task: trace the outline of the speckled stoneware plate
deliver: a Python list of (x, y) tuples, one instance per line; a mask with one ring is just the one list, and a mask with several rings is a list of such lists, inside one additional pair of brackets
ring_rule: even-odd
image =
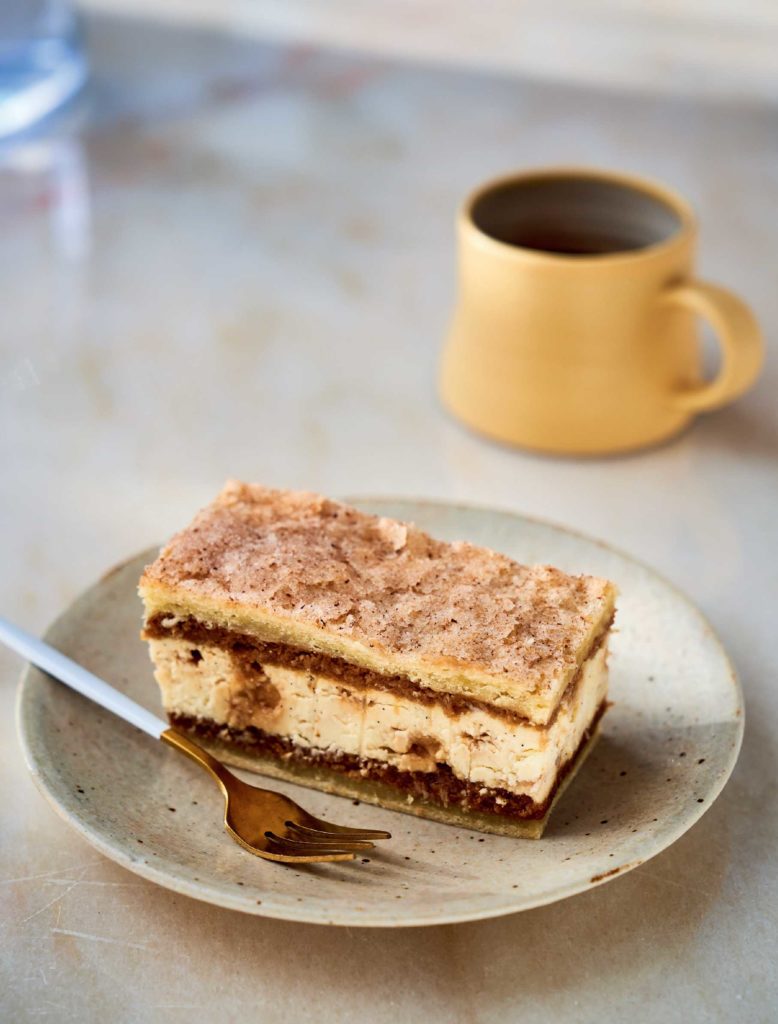
[[(426, 925), (493, 917), (552, 902), (604, 883), (661, 852), (695, 823), (720, 792), (735, 764), (743, 732), (742, 695), (731, 664), (707, 622), (679, 592), (649, 569), (599, 543), (552, 525), (506, 513), (423, 502), (372, 499), (355, 502), (363, 509), (413, 521), (438, 537), (485, 544), (524, 562), (549, 562), (571, 572), (587, 572), (612, 578), (621, 590), (611, 661), (613, 709), (605, 716), (602, 738), (559, 803), (542, 840), (518, 840), (482, 834), (361, 805), (288, 784), (271, 782), (319, 816), (344, 823), (391, 830), (394, 838), (355, 863), (298, 867), (278, 866), (247, 855), (221, 828), (221, 797), (206, 775), (179, 755), (32, 668), (25, 673), (20, 690), (18, 723), (26, 760), (38, 786), (67, 821), (101, 852), (138, 874), (186, 895), (241, 911), (293, 920), (356, 926)], [(155, 556), (150, 551), (115, 569), (77, 600), (47, 633), (50, 642), (157, 714), (161, 706), (145, 646), (139, 639), (140, 607), (135, 588), (143, 565)]]

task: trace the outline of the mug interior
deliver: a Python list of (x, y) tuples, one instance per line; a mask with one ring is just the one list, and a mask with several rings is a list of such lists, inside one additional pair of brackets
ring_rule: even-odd
[(471, 207), (471, 220), (481, 232), (504, 244), (542, 252), (572, 256), (602, 255), (634, 252), (663, 242), (678, 232), (682, 225), (681, 216), (673, 207), (648, 191), (611, 180), (572, 176), (530, 178), (500, 183), (478, 195)]

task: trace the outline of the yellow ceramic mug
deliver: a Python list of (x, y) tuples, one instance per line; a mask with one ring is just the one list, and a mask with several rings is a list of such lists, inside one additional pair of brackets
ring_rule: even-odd
[[(663, 187), (631, 176), (576, 169), (555, 169), (514, 175), (488, 184), (468, 197), (459, 215), (460, 295), (441, 367), (441, 393), (447, 407), (470, 426), (497, 439), (546, 452), (595, 454), (625, 451), (660, 442), (682, 430), (695, 413), (728, 404), (751, 386), (761, 367), (764, 346), (755, 319), (743, 302), (725, 289), (693, 279), (696, 226), (692, 211), (682, 199)], [(721, 367), (713, 381), (703, 381), (695, 319), (699, 314), (713, 324), (721, 349)]]

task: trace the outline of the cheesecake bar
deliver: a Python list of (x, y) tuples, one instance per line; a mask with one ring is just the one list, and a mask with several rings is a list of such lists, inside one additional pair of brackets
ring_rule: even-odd
[(615, 587), (607, 581), (584, 575), (574, 577), (548, 566), (525, 566), (484, 547), (436, 540), (409, 524), (373, 516), (317, 495), (232, 482), (146, 567), (138, 587), (145, 606), (144, 631), (170, 723), (192, 734), (229, 763), (419, 815), (502, 834), (540, 836), (552, 804), (591, 745), (607, 702), (607, 644), (614, 613)]

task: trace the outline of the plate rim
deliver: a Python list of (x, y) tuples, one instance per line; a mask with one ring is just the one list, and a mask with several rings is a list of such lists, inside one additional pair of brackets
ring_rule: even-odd
[[(614, 545), (584, 532), (544, 517), (528, 515), (513, 509), (442, 499), (368, 494), (348, 496), (340, 499), (351, 504), (392, 504), (424, 506), (449, 510), (500, 515), (551, 529), (595, 545), (640, 568), (672, 592), (699, 620), (728, 670), (735, 696), (735, 712), (731, 721), (737, 726), (737, 732), (724, 769), (707, 791), (706, 803), (691, 808), (686, 817), (671, 831), (663, 835), (662, 841), (645, 856), (615, 867), (595, 880), (573, 880), (566, 885), (522, 900), (520, 904), (503, 904), (480, 909), (422, 914), (391, 921), (367, 918), (315, 916), (305, 912), (305, 904), (273, 907), (254, 903), (208, 888), (201, 878), (197, 885), (131, 856), (118, 845), (110, 844), (98, 830), (92, 829), (58, 800), (56, 794), (47, 784), (31, 749), (25, 721), (31, 681), (40, 670), (30, 664), (25, 664), (18, 681), (15, 704), (15, 726), (24, 761), (35, 785), (50, 807), (83, 839), (114, 863), (169, 890), (209, 904), (255, 916), (324, 926), (382, 928), (423, 927), (492, 919), (552, 904), (599, 887), (626, 874), (665, 851), (693, 827), (714, 804), (731, 777), (740, 754), (745, 728), (745, 705), (743, 688), (736, 668), (718, 634), (707, 617), (680, 587), (645, 562)], [(51, 621), (42, 636), (47, 639), (81, 597), (129, 564), (159, 549), (155, 544), (114, 564), (76, 595), (64, 610)]]

